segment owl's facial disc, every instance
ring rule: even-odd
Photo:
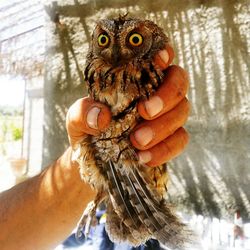
[[[129,19],[121,21],[114,19],[107,19],[99,21],[93,33],[92,40],[92,59],[95,58],[102,59],[106,63],[111,65],[114,67],[118,67],[126,64],[133,61],[152,59],[156,52],[160,50],[164,45],[167,39],[162,30],[153,23],[149,21],[134,19]]]

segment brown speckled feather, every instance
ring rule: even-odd
[[[119,242],[125,241],[135,246],[145,243],[149,238],[155,238],[173,249],[184,249],[185,243],[189,241],[190,234],[187,228],[176,216],[167,203],[166,197],[168,176],[166,165],[150,168],[140,165],[135,152],[129,141],[129,134],[140,119],[135,106],[140,98],[147,98],[152,95],[161,83],[164,74],[159,67],[153,63],[152,59],[156,52],[163,48],[167,42],[167,38],[159,27],[152,22],[143,20],[120,18],[110,20],[101,20],[93,32],[92,41],[88,55],[85,76],[90,96],[97,101],[103,102],[110,107],[112,114],[112,120],[109,128],[98,136],[88,136],[79,146],[75,153],[83,180],[88,182],[97,190],[99,195],[94,204],[104,199],[107,207],[106,229],[112,241]],[[82,219],[81,226],[92,216],[95,206],[91,206],[89,213],[85,213]],[[138,46],[131,45],[139,41],[143,42]],[[131,42],[133,33],[138,38]],[[105,46],[100,46],[100,44],[105,42]],[[103,35],[105,39],[99,41]]]

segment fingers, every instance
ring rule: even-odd
[[[73,145],[77,142],[81,141],[86,134],[95,135],[101,133],[99,132],[104,130],[108,127],[111,120],[111,113],[107,106],[103,104],[94,101],[88,97],[77,100],[72,106],[71,106],[67,114],[66,121],[66,125],[71,145]]]
[[[179,66],[173,65],[168,68],[162,84],[153,96],[148,100],[139,102],[138,107],[138,112],[143,118],[147,120],[151,120],[156,118],[167,112],[177,105],[185,96],[187,94],[188,86],[188,77],[186,71]]]
[[[165,47],[165,49],[158,52],[154,58],[154,62],[163,70],[167,68],[172,62],[174,57],[174,51],[172,47],[168,44]]]
[[[146,120],[142,122],[137,126],[136,126],[134,130],[130,135],[130,139],[134,147],[140,150],[148,149],[154,146],[169,136],[173,134],[176,130],[184,125],[188,117],[190,106],[188,101],[185,97],[179,104],[170,111],[157,118],[153,120]]]
[[[180,154],[184,149],[188,143],[189,139],[188,133],[186,132],[184,128],[180,128],[176,131],[170,136],[153,147],[147,150],[138,152],[139,160],[140,162],[145,164],[148,166],[153,167],[158,166],[174,158]]]
[[[188,141],[188,134],[182,127],[185,123],[188,117],[190,106],[188,101],[185,97],[188,89],[188,77],[186,72],[179,66],[169,66],[174,58],[174,53],[171,46],[167,45],[164,50],[161,51],[155,56],[154,61],[165,73],[164,79],[162,84],[153,96],[148,100],[139,102],[138,109],[139,114],[146,120],[139,124],[130,135],[130,139],[134,147],[140,150],[138,153],[139,159],[142,163],[145,163],[149,166],[157,166],[173,158],[182,152]]]

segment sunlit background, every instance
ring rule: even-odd
[[[34,175],[41,171],[43,122],[43,72],[45,44],[44,21],[44,12],[42,4],[38,1],[28,1],[12,0],[10,1],[1,1],[0,4],[0,124],[1,128],[0,135],[0,190],[6,189],[21,181]]]
[[[21,78],[15,77],[17,78],[11,78],[11,76],[1,76],[0,81],[1,83],[0,88],[0,103],[1,107],[6,106],[19,109],[22,107],[24,101],[25,85],[25,81]]]
[[[1,76],[0,79],[0,124],[1,128],[0,141],[1,145],[0,148],[1,152],[0,157],[0,191],[5,189],[15,184],[15,177],[8,164],[11,157],[16,158],[22,157],[21,147],[22,149],[23,123],[24,98],[25,94],[25,83],[22,79],[17,77],[13,78],[5,76]]]

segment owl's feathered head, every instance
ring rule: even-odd
[[[142,20],[134,18],[128,18],[125,16],[120,16],[115,19],[105,19],[98,22],[93,32],[88,59],[101,58],[107,63],[117,66],[123,65],[132,60],[138,59],[138,58],[147,60],[148,58],[150,61],[157,51],[161,50],[167,42],[167,37],[164,33],[163,30],[151,21],[147,20]]]

